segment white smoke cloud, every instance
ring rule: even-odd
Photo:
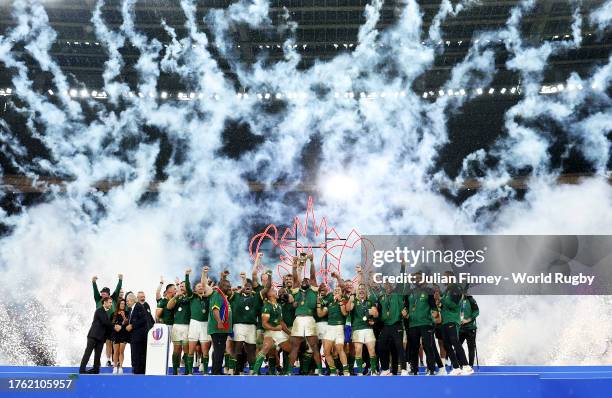
[[[376,28],[383,2],[376,0],[367,6],[355,49],[300,71],[300,55],[294,48],[295,23],[285,16],[284,59],[270,64],[263,55],[251,66],[238,61],[230,33],[242,27],[272,26],[266,0],[242,1],[206,16],[213,38],[199,30],[194,0],[181,0],[187,37],[178,37],[175,26],[159,21],[172,40],[167,45],[138,31],[134,18],[134,0],[123,1],[120,11],[124,22],[114,31],[102,19],[103,0],[98,0],[91,19],[96,37],[108,55],[102,76],[110,101],[103,107],[91,100],[77,101],[68,94],[68,79],[48,52],[56,37],[40,2],[15,1],[13,6],[15,25],[0,38],[0,62],[15,71],[11,80],[22,107],[12,106],[27,119],[27,129],[50,150],[51,159],[25,163],[25,149],[5,122],[0,124],[0,145],[20,172],[35,178],[41,175],[62,176],[70,181],[46,195],[41,204],[26,206],[17,214],[0,213],[0,221],[11,229],[0,244],[0,288],[5,302],[0,309],[0,320],[8,315],[9,306],[25,296],[40,303],[48,319],[48,345],[57,364],[77,363],[93,307],[90,276],[100,275],[100,286],[114,287],[116,274],[125,274],[125,290],[145,290],[150,302],[160,273],[171,281],[187,267],[198,267],[203,246],[215,273],[226,267],[235,272],[252,266],[248,256],[249,224],[264,213],[264,222],[289,222],[288,216],[302,213],[306,201],[287,204],[285,196],[312,174],[303,164],[303,153],[314,139],[322,141],[314,183],[323,188],[340,182],[350,189],[318,192],[317,209],[341,232],[435,234],[485,233],[608,234],[612,226],[612,190],[605,179],[610,158],[610,99],[607,95],[611,76],[612,58],[585,77],[573,73],[558,96],[542,96],[539,92],[550,57],[582,45],[580,3],[573,3],[572,40],[534,44],[522,39],[519,26],[536,2],[524,1],[513,9],[504,29],[477,33],[465,58],[454,66],[443,91],[465,88],[469,95],[439,97],[431,103],[412,90],[414,82],[433,65],[435,55],[444,52],[442,24],[475,4],[472,0],[455,4],[443,1],[427,33],[423,32],[422,12],[416,0],[406,1],[395,25],[379,32]],[[612,303],[603,297],[558,298],[487,297],[481,299],[480,363],[576,363],[577,353],[584,353],[582,363],[610,363],[609,337]],[[495,57],[500,39],[509,55],[506,67],[521,75],[523,98],[506,112],[503,135],[491,148],[483,148],[468,156],[456,180],[435,169],[442,148],[448,144],[447,117],[472,98],[473,89],[489,85],[495,76]],[[551,169],[549,150],[556,140],[549,130],[554,123],[601,177],[562,187],[554,181],[560,170]],[[220,155],[227,120],[243,122],[264,142],[236,160]],[[157,129],[185,152],[169,161],[155,199],[142,199],[157,177],[156,164],[161,145],[147,136],[145,129]],[[58,103],[34,91],[26,63],[13,48],[20,42],[41,68],[52,73]],[[160,101],[156,96],[161,72],[175,76],[195,97],[190,101]],[[5,360],[14,349],[23,362],[33,361],[26,345],[11,330],[0,329],[0,356]],[[483,188],[459,205],[442,195],[439,185],[456,186],[473,177]],[[248,88],[249,98],[237,99],[233,82],[226,78],[207,47],[212,44],[226,58],[241,87]],[[121,81],[126,63],[119,51],[130,43],[138,51],[136,87]],[[531,169],[530,190],[520,201],[507,183],[517,169]],[[265,194],[264,203],[253,200],[246,178],[254,175],[267,186],[283,180],[285,187]],[[282,93],[283,110],[271,113],[255,93]],[[589,17],[602,30],[606,30],[612,13],[608,2]],[[118,183],[106,193],[91,187],[104,180]],[[561,334],[550,328],[535,334],[529,331],[557,323],[566,325]],[[84,106],[95,110],[94,121],[85,118]],[[584,324],[598,324],[585,340]],[[487,156],[498,160],[496,167],[486,167]],[[16,283],[34,287],[24,290],[13,289]],[[486,172],[480,178],[473,173],[474,166]],[[600,104],[596,111],[589,111],[592,102]],[[568,90],[581,85],[586,90]]]

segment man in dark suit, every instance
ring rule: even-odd
[[[93,321],[87,336],[87,345],[80,366],[79,373],[97,374],[99,373],[101,356],[105,341],[109,338],[112,328],[112,324],[107,311],[109,311],[114,302],[111,297],[106,297],[102,299],[102,306],[96,309]],[[94,353],[94,361],[93,368],[87,371],[86,370],[86,366],[93,351]]]
[[[137,301],[144,306],[144,307],[148,314],[149,319],[148,320],[151,326],[155,323],[151,309],[149,305],[146,301],[145,294],[142,290],[137,293]]]
[[[141,303],[137,302],[134,294],[130,292],[126,297],[127,305],[129,309],[128,322],[126,329],[129,333],[130,337],[131,354],[132,362],[132,374],[145,374],[146,358],[146,351],[147,333],[149,329],[149,315],[144,307]]]

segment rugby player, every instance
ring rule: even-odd
[[[316,329],[316,324],[313,315],[317,305],[318,289],[316,278],[316,273],[312,254],[301,253],[299,258],[294,256],[292,267],[293,286],[299,286],[292,289],[292,294],[294,299],[293,306],[295,309],[295,317],[291,332],[291,351],[288,363],[292,364],[296,361],[301,344],[305,339],[310,348],[317,367],[316,374],[322,375],[322,366]],[[302,279],[301,284],[299,279],[297,270],[299,265],[305,263],[306,259],[310,260],[310,277]]]
[[[200,282],[196,284],[194,292],[189,299],[190,311],[190,318],[188,332],[188,354],[186,364],[186,374],[192,374],[193,370],[193,362],[197,344],[200,343],[202,352],[201,369],[203,374],[208,374],[209,353],[211,342],[208,332],[208,324],[209,298],[213,291],[208,282],[208,266],[203,266],[201,273],[201,278]]]
[[[190,304],[193,293],[190,283],[189,277],[191,270],[190,268],[185,270],[185,280],[180,282],[178,292],[168,302],[166,308],[173,312],[174,322],[171,335],[173,344],[172,366],[174,375],[178,375],[178,371],[181,363],[181,353],[184,353],[185,370],[185,374],[189,374],[189,369],[193,366],[189,362],[187,355],[189,351],[189,343],[188,339],[190,318]]]

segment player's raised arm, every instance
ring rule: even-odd
[[[168,302],[166,307],[168,310],[172,310],[176,305],[177,301],[177,296],[179,296],[178,291],[177,294],[171,298]]]
[[[253,289],[257,288],[259,285],[259,280],[258,269],[260,265],[261,259],[263,257],[263,253],[258,252],[255,259],[254,264],[251,275],[252,285]]]
[[[221,274],[220,278],[220,282],[222,280],[227,280],[227,279],[229,275],[230,274],[228,270],[224,270]]]
[[[293,287],[297,287],[301,284],[300,283],[298,275],[298,260],[297,256],[293,258],[292,268],[293,286]]]
[[[163,276],[160,276],[160,282],[157,288],[156,289],[156,296],[155,294],[156,302],[157,302],[162,299],[161,290],[164,284],[164,281]]]
[[[119,296],[120,291],[122,286],[122,282],[123,276],[122,274],[118,274],[118,282],[114,291],[111,296],[111,297],[115,303],[116,302]]]
[[[344,283],[339,274],[340,273],[332,272],[331,275],[336,281],[337,286],[341,288],[344,292]]]
[[[189,268],[185,270],[185,280],[184,280],[186,292],[186,296],[189,297],[193,295],[193,291],[191,287],[190,278],[190,273],[192,272],[191,268]]]
[[[205,297],[209,297],[213,293],[213,289],[212,288],[209,284],[208,271],[209,273],[209,267],[205,265],[202,268],[201,283],[203,287],[204,291],[204,295]]]
[[[262,300],[266,298],[268,293],[272,286],[272,270],[267,270],[265,273],[266,278],[265,279],[265,283],[264,287],[260,293],[260,296]]]
[[[97,286],[97,276],[93,276],[92,278],[93,296],[96,303],[96,304],[100,301],[101,297],[100,293]]]
[[[310,262],[310,275],[309,279],[310,285],[316,287],[318,286],[316,278],[316,271],[314,263],[314,257],[312,253],[308,254],[308,258]]]

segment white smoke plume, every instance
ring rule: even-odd
[[[21,206],[18,212],[0,212],[0,221],[10,230],[0,241],[0,320],[25,309],[24,302],[31,302],[45,320],[45,334],[22,340],[13,327],[0,329],[0,358],[3,363],[34,363],[42,350],[53,364],[75,364],[80,358],[93,307],[90,276],[100,275],[99,286],[115,287],[117,273],[124,273],[125,290],[145,290],[150,303],[160,274],[170,282],[187,267],[199,268],[204,251],[215,273],[227,267],[236,274],[251,267],[247,247],[254,223],[286,223],[304,210],[307,198],[290,194],[306,181],[317,185],[317,210],[342,234],[354,228],[363,234],[467,234],[471,233],[612,234],[612,189],[608,183],[612,118],[609,91],[612,57],[588,76],[571,75],[557,95],[545,96],[539,93],[550,58],[582,46],[584,23],[591,23],[603,36],[609,28],[612,11],[609,1],[583,19],[582,3],[573,1],[572,39],[533,43],[521,37],[521,22],[532,11],[536,1],[524,1],[513,8],[503,29],[477,32],[464,59],[455,65],[442,89],[446,93],[464,87],[466,95],[443,95],[431,102],[411,87],[434,64],[436,54],[444,53],[444,23],[479,3],[442,1],[428,31],[424,32],[423,13],[415,0],[405,0],[395,25],[378,31],[382,1],[374,0],[365,9],[365,20],[353,52],[341,52],[330,60],[319,60],[306,70],[299,69],[300,54],[295,48],[295,24],[287,14],[279,30],[285,33],[282,59],[271,63],[263,54],[251,65],[238,60],[231,33],[240,27],[272,27],[267,0],[244,0],[205,16],[213,38],[199,29],[194,0],[181,0],[187,36],[180,38],[174,25],[159,21],[172,40],[166,44],[137,30],[134,0],[121,3],[122,23],[115,31],[103,19],[104,0],[98,0],[92,14],[94,33],[108,55],[102,76],[109,102],[100,105],[85,92],[80,101],[70,96],[70,79],[48,53],[56,37],[41,1],[16,0],[13,5],[14,26],[0,36],[0,63],[11,70],[16,99],[9,109],[25,118],[27,133],[44,143],[50,157],[27,162],[27,149],[6,122],[0,122],[0,146],[15,169],[36,180],[42,176],[60,177],[66,182],[60,187],[52,186],[39,203]],[[612,301],[603,297],[482,297],[479,348],[480,364],[612,364],[609,332],[612,328]],[[493,145],[468,155],[456,179],[435,167],[442,149],[449,143],[448,117],[474,98],[475,89],[490,85],[496,74],[495,58],[501,42],[509,57],[505,66],[520,75],[522,98],[505,113],[503,133]],[[556,178],[561,171],[551,165],[549,150],[559,138],[551,134],[553,125],[591,165],[597,176],[573,185],[557,185]],[[229,121],[244,123],[262,142],[236,159],[222,155],[224,129]],[[19,43],[42,70],[51,73],[56,100],[35,91],[26,61],[15,49]],[[185,87],[186,101],[161,101],[158,95],[161,73],[171,75]],[[459,204],[442,194],[440,186],[457,187],[469,178],[479,181],[481,189]],[[150,128],[161,132],[177,148],[159,178],[156,168],[161,143],[146,133]],[[128,46],[138,51],[135,87],[120,79],[127,66],[120,50]],[[530,188],[523,199],[508,184],[519,171],[528,173]],[[236,76],[237,83],[226,77],[209,49],[213,44]],[[320,141],[316,171],[305,167],[305,155],[314,141]],[[259,198],[249,191],[251,178],[269,188]],[[265,93],[279,93],[280,111],[270,109]],[[40,325],[37,317],[22,317],[23,328],[34,330]],[[96,183],[114,181],[108,193],[94,189]],[[153,200],[146,195],[153,183],[158,193]],[[247,96],[236,96],[236,86],[246,89]]]

